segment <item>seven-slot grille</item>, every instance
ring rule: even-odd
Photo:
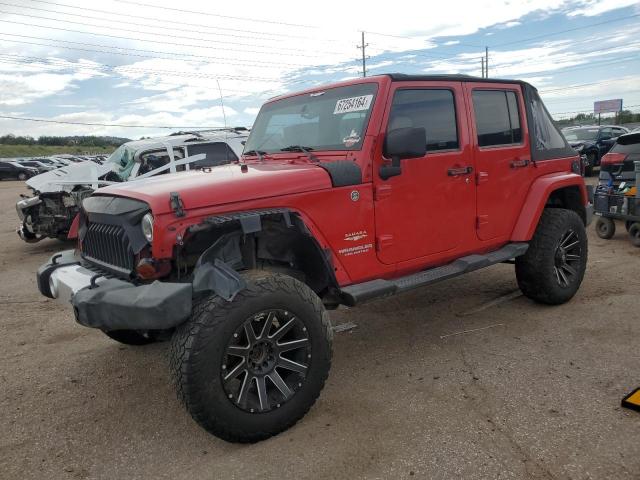
[[[134,254],[125,230],[122,226],[97,223],[89,223],[87,231],[82,243],[82,251],[83,255],[86,259],[108,267],[114,268],[118,270],[130,272],[134,269]]]

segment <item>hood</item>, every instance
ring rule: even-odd
[[[239,164],[222,165],[210,169],[162,175],[109,186],[98,191],[99,195],[113,195],[133,198],[147,202],[155,214],[171,212],[170,197],[172,192],[178,192],[186,210],[194,209],[263,198],[286,195],[330,188],[331,182],[328,174],[321,168],[315,165],[306,163],[302,164],[268,162],[247,164],[244,172]]]
[[[40,193],[56,192],[63,191],[72,191],[76,185],[88,185],[95,189],[99,187],[98,178],[111,170],[111,165],[100,165],[90,161],[73,164],[55,169],[35,176],[25,182],[31,188]]]

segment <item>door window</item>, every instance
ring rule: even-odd
[[[612,128],[603,128],[601,131],[600,135],[600,139],[603,140],[607,140],[612,138],[613,137]]]
[[[518,104],[516,95],[514,91],[476,90],[472,94],[479,147],[517,144],[522,142],[522,132]]]
[[[199,144],[192,144],[188,145],[188,155],[191,156],[199,154],[204,154],[206,155],[205,159],[190,164],[190,168],[195,169],[206,167],[210,167],[230,163],[239,159],[226,143],[222,142],[215,142],[217,143]]]
[[[427,141],[427,151],[434,151],[458,149],[459,144],[456,120],[456,115],[453,92],[446,89],[402,89],[395,92],[390,114],[387,131],[401,128],[414,127],[421,127],[425,129]]]

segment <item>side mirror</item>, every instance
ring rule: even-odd
[[[401,169],[400,160],[404,159],[417,158],[422,157],[426,155],[426,131],[423,127],[415,128],[408,127],[406,128],[400,128],[389,131],[386,136],[383,150],[385,157],[393,159],[391,165],[381,165],[379,172],[380,177],[384,180],[401,173]]]

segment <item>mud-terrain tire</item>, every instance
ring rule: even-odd
[[[179,397],[195,421],[207,431],[227,441],[247,443],[263,440],[288,429],[307,413],[318,397],[328,375],[331,362],[332,332],[328,315],[317,295],[305,284],[287,275],[258,271],[252,271],[244,275],[248,285],[229,302],[212,293],[194,302],[191,318],[177,328],[172,339],[170,351],[170,364]]]
[[[630,225],[628,232],[630,241],[634,246],[639,247],[640,247],[640,222],[635,222]]]
[[[146,345],[160,341],[160,336],[155,333],[157,332],[149,331],[127,330],[113,330],[111,331],[103,331],[104,334],[113,340],[126,345],[139,346]]]
[[[537,302],[545,304],[554,305],[565,303],[575,295],[583,279],[586,267],[588,250],[586,233],[584,225],[579,215],[570,210],[555,208],[547,208],[543,212],[526,254],[517,258],[515,267],[518,284],[524,295]]]
[[[611,239],[615,234],[616,229],[615,222],[611,218],[603,217],[599,217],[595,225],[596,233],[600,239]]]

